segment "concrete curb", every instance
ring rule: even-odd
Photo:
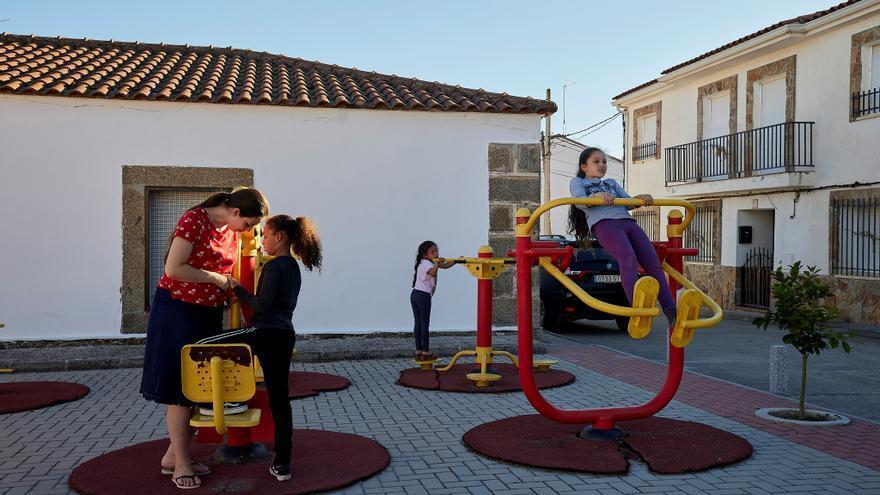
[[[25,345],[0,348],[0,368],[11,368],[18,372],[34,372],[126,368],[137,368],[143,365],[144,344],[142,339],[108,339],[103,343],[99,338],[86,341],[49,341],[29,342]],[[413,350],[411,334],[388,333],[383,334],[332,335],[320,334],[298,336],[296,362],[319,362],[349,360],[406,358],[412,356]],[[473,349],[475,344],[475,332],[431,332],[432,350],[442,357],[448,357],[463,349]],[[505,332],[494,332],[493,337],[494,348],[516,354],[517,350],[515,333]],[[545,353],[545,346],[537,340],[534,344],[534,353]]]

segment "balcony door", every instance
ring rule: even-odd
[[[754,98],[755,102],[753,144],[753,170],[758,171],[769,169],[778,168],[785,166],[785,153],[786,141],[783,126],[778,126],[786,121],[786,82],[784,74],[773,78],[755,82]]]
[[[703,102],[703,124],[701,149],[702,147],[702,176],[707,178],[725,176],[729,173],[731,155],[730,138],[730,92],[722,92],[706,96]]]

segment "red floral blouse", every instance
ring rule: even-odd
[[[227,228],[221,231],[215,229],[205,208],[196,208],[186,212],[178,222],[174,235],[193,243],[193,248],[187,261],[192,267],[227,275],[231,274],[236,257],[238,234]],[[178,281],[163,274],[157,286],[170,291],[173,299],[199,305],[216,307],[223,305],[226,298],[225,292],[214,284]]]

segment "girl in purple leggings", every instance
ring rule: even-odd
[[[607,170],[607,161],[604,152],[597,148],[588,147],[580,154],[577,175],[570,181],[570,191],[573,198],[598,198],[604,200],[604,205],[592,206],[572,206],[569,211],[569,231],[582,241],[588,238],[591,229],[599,243],[618,261],[623,289],[632,305],[633,289],[638,277],[637,268],[639,263],[647,273],[660,283],[659,302],[671,326],[674,326],[676,314],[675,302],[671,294],[665,274],[651,242],[627,210],[633,208],[613,205],[614,199],[631,197],[614,179],[602,179]],[[653,200],[652,196],[646,194],[635,196],[649,206]]]

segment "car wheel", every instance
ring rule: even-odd
[[[620,331],[627,332],[630,319],[631,318],[623,316],[619,316],[614,318],[617,326]]]
[[[559,309],[554,304],[546,304],[541,300],[540,309],[541,324],[543,329],[555,329],[559,327],[559,322],[560,318]]]

